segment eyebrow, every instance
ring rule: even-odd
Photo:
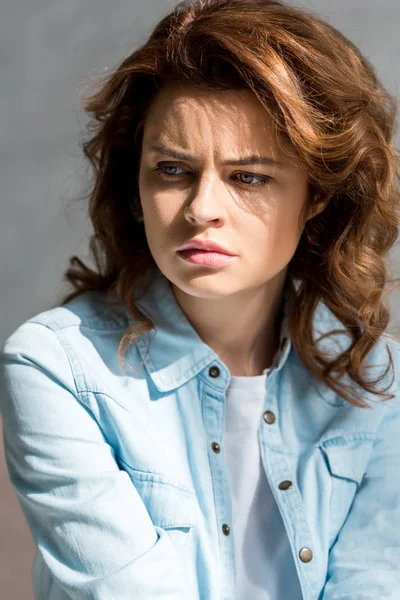
[[[276,166],[280,168],[285,168],[285,164],[270,157],[265,157],[257,155],[249,155],[251,156],[235,159],[229,159],[222,162],[223,167],[229,165],[243,166],[259,164]],[[162,144],[158,144],[151,146],[150,151],[157,152],[170,156],[179,160],[184,160],[196,162],[195,158],[184,153],[178,152]]]

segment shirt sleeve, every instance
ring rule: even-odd
[[[321,600],[397,600],[400,596],[400,420],[399,399],[397,394],[394,399],[382,401],[385,414],[378,429],[377,436],[365,475],[361,482],[345,522],[330,550],[327,577]],[[398,351],[397,346],[392,352],[396,378],[398,375]]]
[[[76,600],[142,600],[150,598],[160,600],[187,600],[192,598],[185,584],[185,574],[176,551],[165,530],[153,524],[145,505],[127,473],[119,468],[114,455],[90,409],[77,392],[69,359],[56,332],[42,324],[27,322],[19,327],[8,339],[0,354],[0,406],[2,418],[5,457],[10,479],[38,549],[53,578],[69,597]]]

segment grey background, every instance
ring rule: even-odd
[[[82,191],[84,168],[78,141],[87,119],[79,105],[79,93],[91,77],[112,68],[147,37],[156,22],[177,3],[172,0],[152,0],[146,3],[135,0],[11,0],[3,4],[0,25],[0,61],[2,68],[0,100],[0,173],[2,193],[0,203],[0,345],[20,323],[55,304],[65,288],[60,283],[70,255],[77,253],[87,260],[87,239],[90,229],[86,216],[86,205],[73,199]],[[389,90],[398,97],[400,40],[399,34],[400,6],[397,0],[313,0],[293,3],[316,11],[355,42],[371,61]],[[0,443],[0,597],[9,600],[32,600],[31,575],[34,545],[14,492],[9,482]],[[397,334],[399,292],[388,294],[392,315],[390,332]],[[397,247],[390,256],[394,276],[398,276],[399,251]]]

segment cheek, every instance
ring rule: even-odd
[[[179,210],[178,202],[174,202],[174,198],[158,192],[153,192],[148,188],[146,188],[146,192],[141,194],[141,200],[144,217],[153,227],[158,227],[164,231],[175,219]]]
[[[263,256],[275,262],[284,263],[289,261],[297,248],[301,235],[301,230],[299,224],[299,213],[300,209],[296,210],[277,210],[272,213],[261,221],[258,221],[256,226],[253,226],[247,236],[248,243],[247,247],[249,251],[253,250]]]
[[[282,248],[287,248],[289,252],[293,248],[293,252],[297,246],[301,236],[302,230],[299,221],[300,209],[295,211],[291,210],[283,211],[279,216],[275,229],[275,233],[277,242]]]
[[[171,200],[156,194],[155,196],[148,193],[142,200],[142,207],[144,219],[144,225],[147,241],[154,258],[158,257],[161,261],[163,255],[170,249],[171,244],[175,244],[175,240],[180,238],[176,235],[177,227],[176,223],[179,223],[179,207],[174,204]]]
[[[149,221],[153,216],[157,218],[158,208],[159,202],[157,202],[156,190],[154,187],[153,177],[149,175],[147,168],[141,168],[139,171],[138,184],[139,194],[141,202],[144,215]]]
[[[144,208],[146,212],[148,220],[152,222],[155,227],[164,228],[171,222],[172,218],[170,207],[168,205],[158,202],[154,201],[154,199],[151,199]]]

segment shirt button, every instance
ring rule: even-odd
[[[286,490],[292,487],[292,482],[288,480],[285,480],[280,483],[278,487],[279,487],[280,490]]]
[[[263,416],[264,419],[266,423],[271,424],[273,424],[274,423],[276,419],[274,413],[273,413],[270,411],[266,411]]]
[[[212,366],[211,368],[210,366],[209,373],[210,377],[216,378],[219,377],[220,373],[220,369],[216,366]]]
[[[308,548],[302,548],[299,553],[299,556],[302,561],[302,562],[307,563],[311,561],[313,556],[313,555],[312,551]]]
[[[230,528],[229,527],[227,524],[223,524],[222,529],[223,533],[227,536],[228,536],[230,532]]]
[[[212,444],[212,448],[215,453],[219,453],[220,451],[220,445],[218,443],[214,442]]]

